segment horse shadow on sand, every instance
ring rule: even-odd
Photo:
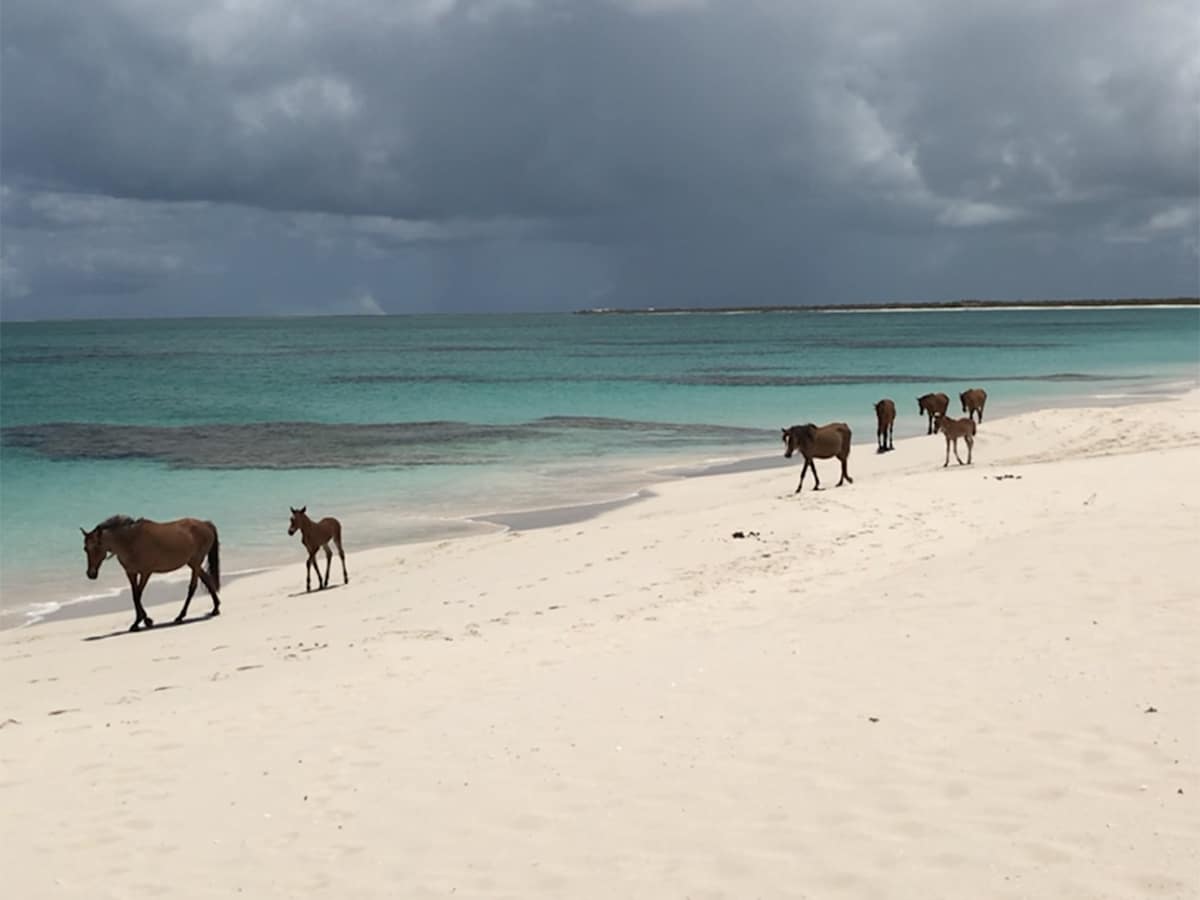
[[[345,585],[332,584],[327,586],[314,589],[314,590],[302,590],[286,595],[290,599],[294,599],[335,590],[344,587]]]
[[[176,621],[172,620],[156,624],[152,627],[131,630],[126,627],[111,632],[83,637],[81,641],[90,642],[125,636],[132,636],[140,634],[156,632],[205,622],[217,617],[210,613],[203,616]]]

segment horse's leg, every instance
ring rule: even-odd
[[[958,438],[956,437],[953,442],[954,448],[954,455],[959,465],[963,465],[963,462],[960,457],[957,450],[957,444]]]
[[[814,490],[821,490],[818,472],[815,463],[815,458],[810,461],[810,465],[814,478]]]
[[[967,463],[968,465],[972,464],[974,437],[968,434],[965,439],[968,447],[968,458]]]
[[[139,577],[138,573],[127,571],[126,572],[131,588],[131,594],[135,610],[135,622],[130,626],[129,631],[136,631],[142,621],[146,616],[145,612],[140,600],[141,593],[139,589]]]
[[[933,434],[933,421],[934,417],[932,413],[928,413],[928,424],[927,435]]]
[[[894,424],[889,426],[888,443],[888,450],[894,450]]]
[[[314,560],[314,556],[312,552],[310,552],[306,561],[306,592],[311,592],[310,569],[316,565]],[[318,571],[318,581],[320,580]]]
[[[944,465],[944,467],[948,467],[949,456],[950,456],[951,439],[948,435],[946,438],[946,455]]]
[[[210,613],[211,616],[216,616],[220,614],[220,602],[217,589],[209,573],[207,572],[197,563],[193,570],[193,585],[197,575],[203,583],[213,600],[213,607]]]
[[[150,573],[145,573],[140,579],[135,591],[135,605],[138,615],[147,628],[153,628],[154,622],[145,611],[141,598],[150,577]]]
[[[198,564],[190,564],[192,572],[184,605],[174,621],[177,623],[181,622],[185,618],[198,583]]]
[[[344,584],[348,584],[348,575],[346,567],[345,556],[340,536],[340,535],[334,537],[334,539],[337,549],[343,570],[344,580]]]
[[[323,547],[326,557],[326,569],[322,588],[327,588],[329,583],[329,578],[332,556],[332,552],[327,542]]]
[[[799,483],[796,489],[795,493],[800,493],[803,483],[803,482],[811,461],[806,457],[803,465]],[[814,472],[815,474],[815,467]]]
[[[845,481],[853,485],[853,478],[848,473],[848,453],[839,457],[841,464],[841,480],[839,481],[837,486],[841,486]]]

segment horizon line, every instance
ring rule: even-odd
[[[796,312],[886,312],[988,309],[1125,308],[1177,308],[1200,307],[1200,296],[1174,296],[1170,297],[1068,298],[997,300],[969,298],[943,301],[898,301],[720,306],[591,307],[559,310],[445,311],[322,314],[318,313],[257,313],[242,315],[234,313],[149,316],[69,316],[38,318],[0,318],[0,324],[21,324],[158,321],[180,321],[234,319],[258,320],[299,319],[369,319],[385,317],[527,315],[646,315],[692,313],[696,314]]]

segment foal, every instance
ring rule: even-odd
[[[290,508],[291,516],[288,532],[289,537],[299,530],[302,538],[302,542],[308,553],[306,564],[306,592],[311,590],[310,570],[315,571],[318,576],[318,590],[328,586],[332,556],[328,543],[332,540],[336,546],[343,569],[344,583],[348,585],[348,577],[341,537],[341,524],[336,518],[327,517],[315,522],[306,514],[306,506],[299,509]],[[319,549],[324,549],[326,557],[326,569],[323,582],[315,556]]]
[[[972,463],[972,455],[976,423],[971,417],[955,419],[942,415],[935,419],[935,432],[940,430],[946,438],[946,456],[944,467],[948,466],[952,443],[955,457],[959,464],[964,464],[957,452],[957,442],[960,437],[965,440],[968,450],[968,465]]]

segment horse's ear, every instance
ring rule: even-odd
[[[297,512],[301,514],[307,513],[306,512],[306,506],[300,508]]]
[[[84,537],[88,537],[88,531],[81,527],[80,526],[81,535],[82,533]]]
[[[781,431],[784,436],[786,436],[788,432],[789,431],[785,428],[781,428]]]

